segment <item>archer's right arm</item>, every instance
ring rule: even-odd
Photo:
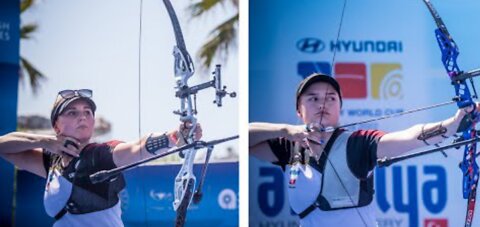
[[[43,148],[55,153],[64,152],[74,156],[78,156],[79,151],[72,146],[64,147],[64,137],[59,137],[47,135],[42,135],[19,132],[13,132],[0,137],[0,157],[8,161],[16,166],[20,169],[28,171],[42,177],[46,177],[46,173],[43,162]]]
[[[306,138],[310,135],[306,131],[304,126],[284,124],[279,124],[259,122],[254,122],[249,124],[249,154],[259,159],[270,162],[274,162],[278,161],[276,156],[275,156],[268,143],[268,140],[278,138],[284,137],[290,140],[302,142]]]

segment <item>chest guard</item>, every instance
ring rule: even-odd
[[[61,177],[71,183],[71,190],[69,198],[63,208],[55,215],[55,219],[60,219],[67,212],[74,214],[81,214],[93,212],[111,208],[119,202],[118,194],[125,186],[125,181],[123,175],[121,174],[111,180],[100,183],[93,184],[88,177],[92,174],[102,170],[114,168],[110,146],[106,144],[90,144],[82,151],[79,158],[75,158],[65,167],[61,173]],[[51,166],[48,174],[54,174],[50,171],[55,171],[55,165]]]
[[[322,158],[318,161],[311,158],[308,159],[308,164],[322,174],[321,185],[321,190],[315,202],[298,215],[303,218],[317,208],[326,211],[341,209],[360,207],[370,204],[373,199],[373,175],[362,179],[356,176],[349,166],[349,162],[347,149],[347,143],[349,138],[352,133],[348,132],[336,131],[328,142],[325,148],[323,157],[329,158]],[[304,154],[309,152],[302,152]]]

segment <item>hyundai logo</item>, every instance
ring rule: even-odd
[[[308,53],[317,53],[323,51],[325,48],[325,44],[322,40],[315,38],[303,38],[297,42],[297,47],[300,51]]]

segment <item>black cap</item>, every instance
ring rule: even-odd
[[[314,73],[302,80],[297,89],[296,96],[296,107],[298,111],[298,105],[300,96],[306,91],[309,86],[313,84],[318,82],[322,82],[330,84],[335,90],[338,94],[340,99],[341,106],[343,102],[339,83],[332,77],[328,75],[319,73]]]
[[[78,95],[68,98],[64,98],[60,95],[58,95],[56,100],[53,106],[51,114],[51,121],[52,127],[54,126],[57,119],[59,115],[61,115],[68,105],[73,102],[77,100],[85,100],[90,106],[93,113],[94,114],[96,110],[96,105],[92,99],[88,97],[78,96]]]

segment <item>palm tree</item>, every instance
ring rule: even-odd
[[[20,55],[20,66],[19,77],[21,81],[25,78],[24,73],[25,71],[28,75],[31,87],[33,92],[36,93],[40,85],[40,80],[47,78],[28,60]],[[21,39],[27,40],[32,37],[32,33],[36,31],[38,26],[36,23],[29,23],[21,26],[20,31],[20,35]],[[20,9],[20,13],[23,13],[31,7],[35,2],[35,0],[21,0]]]
[[[192,19],[213,12],[212,9],[220,7],[225,7],[226,4],[233,6],[236,10],[233,16],[229,18],[214,28],[210,33],[210,37],[197,54],[200,59],[202,69],[209,69],[214,58],[218,56],[224,61],[226,61],[231,48],[237,46],[237,39],[239,16],[239,9],[238,0],[202,0],[199,2],[193,3],[188,7],[192,15]]]

